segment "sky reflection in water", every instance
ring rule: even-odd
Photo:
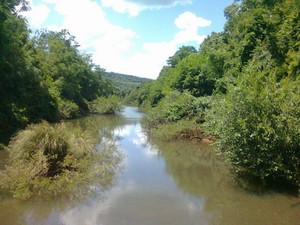
[[[179,190],[173,180],[166,171],[164,160],[159,153],[158,149],[147,142],[147,138],[143,132],[141,126],[133,120],[133,123],[117,128],[114,133],[120,137],[118,144],[119,148],[125,153],[124,164],[124,169],[119,178],[118,184],[106,193],[106,199],[98,202],[92,201],[79,207],[73,208],[61,214],[61,219],[64,224],[105,224],[109,225],[130,224],[197,224],[197,221],[204,220],[207,215],[202,215],[203,201],[201,198],[197,199],[190,196]]]

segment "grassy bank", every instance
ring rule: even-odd
[[[186,120],[182,120],[175,123],[170,123],[158,124],[154,127],[147,124],[147,122],[144,123],[144,126],[150,136],[167,141],[178,140],[189,140],[193,141],[200,142],[200,141],[208,143],[212,143],[213,139],[213,137],[205,132],[203,126],[198,124],[193,121]]]

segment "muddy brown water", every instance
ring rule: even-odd
[[[102,136],[102,142],[97,145],[100,149],[103,142],[108,141],[111,136],[117,136],[117,148],[124,153],[123,165],[113,185],[105,191],[99,187],[99,191],[87,197],[75,200],[71,198],[54,198],[48,201],[37,198],[26,201],[16,200],[1,192],[0,207],[0,225],[170,225],[207,225],[211,224],[222,225],[265,225],[269,224],[276,225],[300,225],[300,199],[290,195],[273,192],[258,194],[248,192],[234,185],[227,168],[222,158],[214,153],[214,147],[210,145],[183,141],[165,142],[150,140],[144,132],[139,121],[144,116],[133,107],[126,107],[125,111],[119,116],[106,116],[94,115],[71,122],[87,129],[92,129],[95,136]],[[0,151],[0,157],[5,158],[6,154]]]

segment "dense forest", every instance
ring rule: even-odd
[[[79,46],[74,37],[68,31],[64,30],[57,32],[42,30],[32,33],[29,30],[26,20],[18,15],[18,10],[27,10],[26,1],[18,0],[6,0],[0,2],[0,112],[0,135],[3,140],[18,128],[22,128],[27,124],[45,120],[53,122],[62,119],[75,117],[89,112],[89,103],[100,97],[107,97],[114,94],[115,88],[113,88],[112,82],[103,78],[104,70],[98,66],[94,65],[90,55],[81,53],[78,48]]]
[[[183,46],[172,56],[167,61],[167,65],[163,67],[157,80],[147,83],[131,92],[127,99],[148,111],[147,125],[162,135],[168,132],[180,132],[174,135],[192,137],[186,133],[195,131],[193,135],[199,134],[199,129],[217,138],[218,150],[223,153],[232,166],[233,170],[240,175],[248,174],[263,181],[274,180],[284,180],[299,187],[300,183],[300,59],[300,2],[296,0],[244,0],[236,1],[225,9],[225,14],[227,21],[222,32],[211,34],[201,45],[198,50],[190,46]],[[183,129],[171,129],[170,126],[175,123]]]

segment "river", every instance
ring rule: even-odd
[[[133,107],[126,107],[122,115],[112,116],[94,115],[72,121],[74,125],[93,130],[95,136],[102,136],[98,146],[99,149],[104,142],[109,141],[112,136],[116,138],[116,145],[123,154],[122,168],[118,173],[114,183],[105,189],[95,187],[97,191],[90,196],[81,199],[63,198],[55,198],[47,201],[36,198],[26,201],[17,200],[2,194],[0,202],[0,225],[170,225],[208,225],[212,224],[221,225],[264,225],[268,224],[277,225],[300,225],[300,199],[293,196],[269,191],[262,194],[256,194],[245,190],[235,185],[221,156],[216,155],[212,146],[195,142],[178,141],[174,142],[164,142],[148,138],[141,127],[140,120],[144,116]],[[1,153],[1,157],[6,157]]]

